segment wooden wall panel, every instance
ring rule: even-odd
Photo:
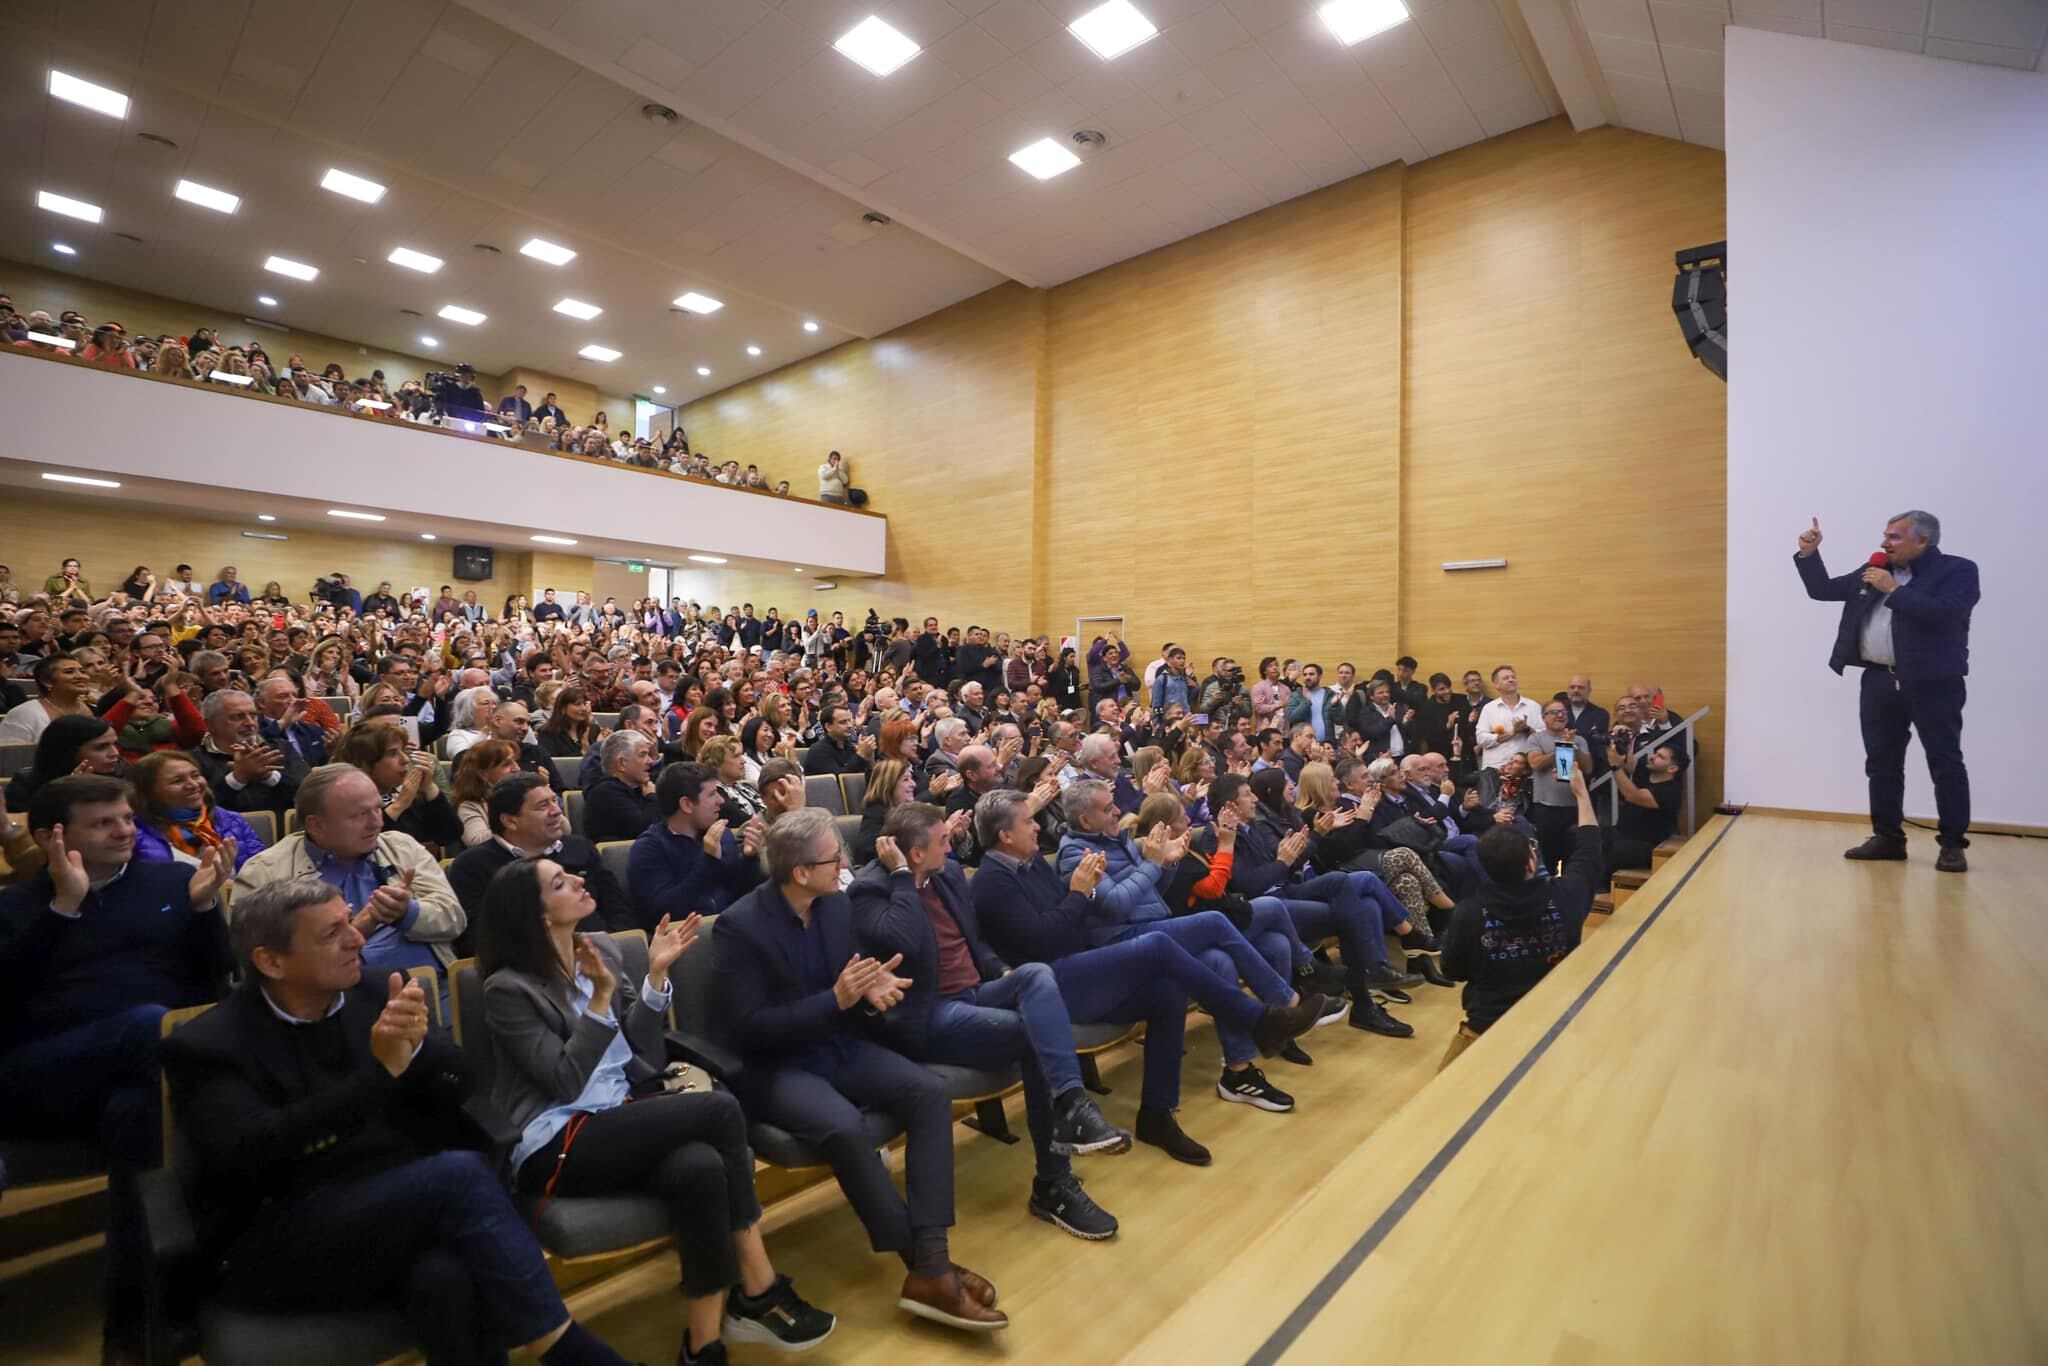
[[[1575,671],[1589,672],[1603,705],[1636,680],[1662,685],[1676,706],[1715,708],[1703,731],[1711,800],[1717,796],[1724,680],[1725,387],[1687,355],[1668,305],[1673,251],[1725,236],[1721,154],[1612,127],[1576,134],[1556,120],[1419,164],[1408,172],[1406,395],[1403,453],[1401,647],[1432,670],[1515,664],[1530,695],[1550,696]],[[1506,557],[1508,570],[1444,573],[1442,561]]]
[[[477,590],[480,600],[499,610],[510,593],[528,591],[530,558],[523,552],[494,551],[493,578],[467,585],[453,579],[452,544],[387,539],[377,532],[359,534],[290,528],[284,542],[243,537],[251,523],[186,517],[164,518],[161,511],[88,495],[77,497],[9,493],[0,520],[0,560],[11,567],[16,584],[38,586],[67,556],[79,558],[96,590],[112,589],[139,563],[167,579],[178,562],[190,563],[200,584],[209,583],[222,565],[233,564],[254,593],[274,578],[293,599],[305,600],[316,578],[337,571],[348,573],[356,587],[366,593],[388,578],[399,591],[422,585],[434,593],[444,583]],[[581,574],[587,581],[590,561],[584,559]]]
[[[1132,642],[1149,658],[1166,636],[1185,644],[1198,662],[1220,653],[1315,655],[1333,669],[1339,657],[1377,658],[1392,642],[1398,473],[1401,166],[1325,189],[1052,290],[1048,327],[1051,552],[1042,561],[1038,627],[1071,632],[1076,615],[1124,613]]]
[[[878,579],[847,580],[836,593],[796,590],[764,574],[696,573],[686,576],[682,595],[725,604],[745,595],[762,608],[842,610],[857,626],[870,604],[889,614],[934,611],[949,621],[987,620],[1014,629],[1030,618],[1036,375],[1044,340],[1044,295],[1007,284],[876,339],[857,341],[687,406],[682,416],[694,448],[755,465],[791,481],[793,492],[816,496],[815,470],[832,448],[850,460],[854,481],[890,519],[887,573]]]

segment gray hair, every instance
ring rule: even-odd
[[[1085,768],[1101,757],[1118,755],[1120,747],[1118,741],[1113,737],[1098,733],[1091,733],[1082,740],[1077,756]]]
[[[600,764],[607,775],[621,758],[625,757],[639,746],[650,744],[646,736],[639,732],[621,727],[606,736],[600,747]]]
[[[1099,794],[1114,792],[1110,783],[1099,779],[1090,778],[1077,780],[1068,786],[1060,798],[1062,814],[1069,824],[1076,824],[1080,814],[1090,809]]]
[[[304,909],[325,905],[341,896],[339,889],[316,876],[309,875],[272,882],[235,896],[229,904],[229,932],[233,952],[247,974],[254,975],[253,952],[264,948],[278,955],[290,952],[297,914]]]
[[[296,694],[297,686],[289,676],[282,674],[272,674],[261,680],[255,687],[255,692],[259,698],[274,686],[280,686],[291,688]]]
[[[822,808],[802,807],[785,813],[766,829],[763,857],[769,877],[777,886],[789,883],[800,866],[816,861],[820,839],[829,835],[839,851],[844,853],[844,845],[831,814]]]
[[[1390,756],[1383,755],[1368,764],[1367,776],[1377,783],[1382,783],[1390,776],[1401,770],[1401,765]]]
[[[220,651],[210,650],[201,650],[194,653],[189,662],[188,668],[195,676],[213,667],[230,665],[231,661],[228,655]]]
[[[296,793],[294,806],[303,829],[311,817],[324,815],[328,792],[337,783],[354,775],[368,779],[368,775],[353,765],[336,762],[313,768],[301,782]]]
[[[1939,519],[1931,513],[1918,509],[1902,512],[1889,519],[1887,524],[1903,521],[1910,522],[1915,532],[1926,537],[1930,546],[1938,546],[1941,530]]]
[[[253,705],[253,700],[247,692],[232,688],[218,690],[206,696],[201,705],[203,719],[209,723],[213,722],[229,704],[236,701],[249,702]]]
[[[933,731],[934,743],[943,748],[944,743],[955,736],[966,732],[967,728],[965,721],[953,716],[949,716],[939,720],[934,726]]]
[[[625,703],[618,712],[617,729],[622,731],[632,728],[642,716],[652,709],[640,703]]]
[[[985,794],[978,800],[974,809],[974,821],[976,836],[984,850],[991,850],[997,846],[1001,832],[1009,828],[1018,809],[1028,805],[1029,794],[1010,789],[996,789]]]
[[[451,705],[451,725],[457,729],[470,730],[475,728],[477,707],[482,697],[487,696],[495,700],[495,691],[487,686],[477,686],[463,690],[456,695]]]

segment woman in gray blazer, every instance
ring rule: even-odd
[[[674,923],[665,915],[650,938],[647,975],[639,985],[623,980],[620,951],[608,935],[576,932],[596,907],[582,880],[545,857],[519,860],[499,870],[486,890],[478,934],[486,1019],[495,1061],[493,1099],[522,1131],[511,1159],[520,1192],[547,1198],[650,1191],[670,1208],[689,1320],[678,1363],[726,1363],[722,1335],[799,1351],[826,1339],[835,1318],[807,1304],[771,1265],[760,1231],[752,1158],[740,1105],[727,1093],[666,1093],[661,1086],[670,968],[698,937],[699,916]]]

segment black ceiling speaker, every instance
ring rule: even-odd
[[[1677,273],[1673,288],[1672,305],[1687,344],[1695,358],[1725,383],[1727,376],[1726,241],[1677,252],[1675,258]]]
[[[493,553],[491,547],[479,546],[455,546],[453,550],[453,578],[466,581],[482,581],[490,579],[493,574]]]

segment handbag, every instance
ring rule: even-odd
[[[1441,828],[1432,827],[1411,816],[1405,816],[1384,827],[1379,833],[1379,838],[1389,844],[1409,849],[1419,854],[1431,854],[1439,850],[1447,839]]]
[[[1190,908],[1185,914],[1195,914],[1208,911],[1216,911],[1222,913],[1240,933],[1248,933],[1251,927],[1254,913],[1249,899],[1237,893],[1226,892],[1219,897],[1202,902]]]
[[[867,491],[857,487],[849,487],[847,491],[848,502],[850,506],[859,507],[865,506],[869,500]]]

